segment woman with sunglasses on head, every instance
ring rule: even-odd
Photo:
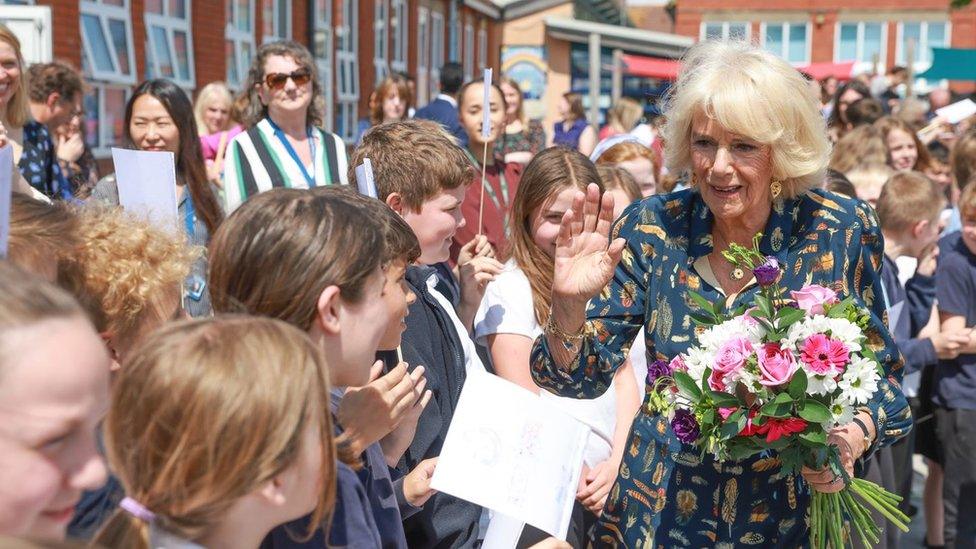
[[[227,146],[224,186],[227,212],[231,212],[252,196],[275,187],[306,188],[332,184],[347,184],[347,161],[344,144],[338,136],[322,129],[324,106],[324,96],[311,55],[305,47],[292,41],[280,41],[261,46],[252,62],[245,88],[250,96],[247,108],[242,114],[246,131],[236,136]]]

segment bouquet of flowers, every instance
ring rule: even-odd
[[[751,307],[743,306],[730,315],[723,314],[722,304],[713,304],[691,291],[690,296],[703,310],[692,317],[700,326],[697,344],[669,362],[657,361],[649,366],[648,382],[653,388],[650,404],[656,411],[668,415],[675,436],[720,460],[742,460],[758,454],[776,452],[785,471],[797,473],[805,466],[818,470],[828,467],[847,484],[839,493],[813,492],[810,510],[811,541],[814,547],[841,549],[845,546],[844,516],[867,547],[877,543],[880,532],[864,504],[874,508],[905,532],[909,518],[896,508],[901,498],[868,481],[849,477],[841,462],[838,447],[828,443],[828,432],[834,427],[850,423],[859,409],[865,406],[877,389],[884,373],[865,341],[870,314],[849,298],[840,300],[834,290],[813,284],[786,295],[778,283],[782,272],[775,258],[763,256],[758,250],[758,234],[751,249],[734,244],[723,254],[735,267],[752,272],[761,288]]]

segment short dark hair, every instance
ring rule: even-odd
[[[462,65],[456,62],[448,62],[441,68],[440,75],[440,83],[441,93],[451,95],[455,95],[460,89],[463,83],[463,69]]]
[[[882,104],[874,98],[866,97],[849,104],[846,114],[849,123],[854,127],[872,124],[884,116],[885,112]]]
[[[52,93],[58,93],[63,100],[70,100],[83,91],[83,84],[80,74],[69,64],[62,61],[56,60],[48,63],[37,63],[30,66],[28,70],[28,79],[29,99],[33,102],[45,102]]]
[[[947,166],[950,164],[950,149],[943,143],[937,140],[928,143],[927,148],[929,153],[930,159]]]

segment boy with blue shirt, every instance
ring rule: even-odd
[[[943,501],[945,510],[944,539],[946,547],[969,548],[976,547],[976,343],[971,334],[969,340],[961,349],[957,357],[940,361],[935,371],[933,399],[939,439],[943,448],[944,469]],[[969,184],[963,191],[958,204],[962,225],[962,230],[947,235],[940,240],[940,265],[936,275],[936,291],[941,328],[944,333],[973,327],[976,323],[976,185]]]

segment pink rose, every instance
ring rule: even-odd
[[[750,326],[755,326],[759,324],[758,320],[753,316],[753,313],[758,313],[759,311],[758,307],[755,306],[748,309],[743,313],[742,318],[745,323]]]
[[[797,291],[791,291],[791,295],[797,304],[797,307],[807,312],[808,315],[820,315],[825,314],[824,305],[838,303],[837,293],[828,288],[817,285],[808,285]]]
[[[723,421],[727,420],[732,414],[739,409],[735,407],[719,407],[718,412]]]
[[[746,360],[752,355],[754,350],[752,344],[747,339],[740,337],[735,337],[723,343],[716,354],[714,366],[713,370],[726,374],[740,370],[745,364]]]
[[[804,341],[801,353],[801,359],[811,370],[819,375],[842,373],[850,358],[850,351],[843,342],[829,338],[823,334],[815,334],[810,336]]]
[[[669,365],[672,372],[677,372],[679,371],[683,372],[687,372],[688,368],[683,359],[683,355],[676,355],[671,361]]]
[[[764,344],[758,355],[758,364],[760,372],[760,378],[759,383],[765,386],[775,387],[787,384],[799,367],[790,349],[783,349],[779,344],[773,343]]]
[[[726,390],[727,386],[725,379],[726,374],[718,370],[712,370],[708,380],[709,387],[713,390],[723,392]]]

